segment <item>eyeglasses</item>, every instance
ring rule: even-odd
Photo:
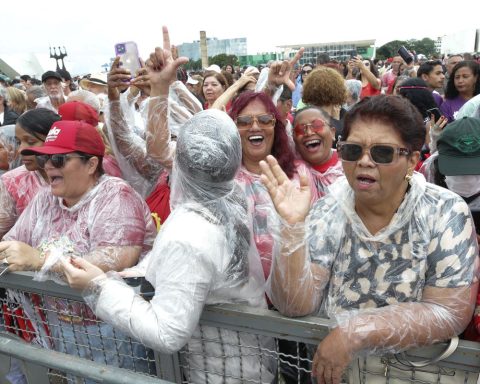
[[[83,155],[61,154],[55,154],[53,155],[36,155],[36,157],[37,163],[40,168],[45,168],[46,162],[50,160],[51,164],[56,168],[63,168],[68,160],[72,158],[89,158],[89,156]]]
[[[377,164],[382,165],[390,164],[396,162],[399,155],[406,156],[412,152],[408,149],[399,147],[392,144],[373,144],[368,147],[366,147],[358,143],[342,141],[337,144],[337,150],[340,158],[346,162],[355,162],[361,159],[364,153],[364,150],[367,150],[372,161]]]
[[[276,120],[274,116],[270,114],[262,114],[258,115],[245,115],[237,116],[235,122],[238,129],[250,129],[253,125],[255,121],[260,128],[269,128],[275,125]]]
[[[307,75],[313,71],[311,70],[302,70],[302,75]]]
[[[324,121],[320,119],[316,119],[311,122],[312,123],[302,124],[296,124],[294,128],[294,132],[296,136],[302,136],[306,134],[307,134],[307,129],[310,129],[312,133],[322,133],[324,130],[325,126],[329,125]]]

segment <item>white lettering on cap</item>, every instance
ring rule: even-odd
[[[59,128],[54,127],[52,128],[51,128],[45,140],[45,144],[47,142],[54,141],[57,139],[58,135],[61,131],[61,129]]]

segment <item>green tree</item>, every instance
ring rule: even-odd
[[[376,50],[376,57],[380,59],[384,60],[390,57],[397,55],[398,50],[403,44],[408,49],[406,41],[396,40],[389,42],[380,47]]]
[[[398,50],[402,45],[406,47],[409,51],[414,51],[418,54],[420,53],[428,56],[432,55],[436,53],[435,45],[435,41],[427,37],[420,40],[412,39],[405,41],[400,40],[396,40],[389,42],[378,48],[377,47],[376,54],[377,58],[382,59],[386,59],[393,56],[397,55]]]
[[[426,55],[427,57],[432,55],[436,53],[435,42],[435,41],[427,37],[420,40],[416,40],[414,39],[407,42],[409,46],[408,48],[412,50],[415,50],[418,55],[420,53]]]
[[[219,54],[210,58],[209,59],[209,65],[215,64],[221,67],[222,69],[225,65],[229,64],[234,65],[232,66],[238,65],[238,59],[236,55]]]
[[[201,59],[198,60],[191,60],[183,66],[187,71],[196,70],[202,70]]]

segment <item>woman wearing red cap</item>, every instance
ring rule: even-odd
[[[22,156],[34,155],[39,166],[50,180],[50,186],[39,191],[0,244],[0,257],[8,266],[9,271],[33,270],[38,280],[50,279],[62,281],[62,275],[57,272],[58,261],[75,256],[85,258],[105,271],[120,270],[135,265],[151,248],[156,232],[147,206],[134,190],[121,179],[104,175],[102,165],[105,147],[99,134],[93,126],[80,121],[60,121],[53,124],[42,146],[22,149]],[[73,339],[81,338],[83,327],[99,328],[93,315],[86,306],[47,298],[48,323],[60,325],[51,328],[53,340],[42,334],[42,327],[37,327],[37,337],[42,345],[52,343],[55,349],[73,354]],[[104,356],[81,347],[78,353],[82,356],[103,361]],[[85,320],[74,321],[80,317]],[[27,300],[23,305],[30,305]],[[104,332],[112,332],[110,328]]]

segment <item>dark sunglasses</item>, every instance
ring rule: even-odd
[[[311,70],[302,70],[302,74],[305,75],[307,75],[313,71]]]
[[[372,144],[369,148],[357,143],[342,141],[337,144],[337,150],[340,158],[346,162],[354,162],[360,160],[364,154],[364,150],[367,150],[372,161],[377,164],[383,165],[390,164],[396,161],[400,155],[405,156],[409,155],[411,151],[405,148],[402,148],[392,144]]]
[[[294,132],[296,136],[302,136],[306,134],[307,134],[307,129],[309,128],[310,129],[312,133],[316,133],[321,134],[324,130],[325,126],[329,125],[324,121],[320,119],[316,119],[311,122],[312,123],[302,124],[296,124],[294,128]]]
[[[36,155],[36,157],[37,163],[40,168],[45,168],[46,162],[50,160],[51,164],[56,168],[63,168],[68,160],[72,158],[83,158],[87,159],[91,157],[89,156],[84,155],[64,154],[55,154],[53,155]]]
[[[237,116],[235,122],[238,129],[250,129],[253,125],[255,121],[260,128],[268,128],[274,126],[276,120],[274,116],[270,114],[262,114],[258,115],[245,115]]]

